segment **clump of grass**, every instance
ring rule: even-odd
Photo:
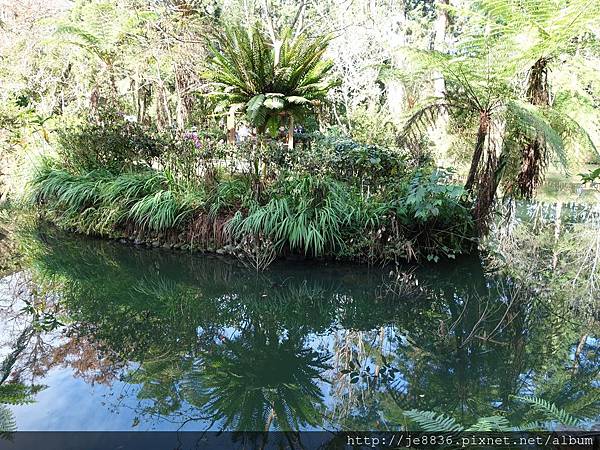
[[[73,211],[83,209],[87,205],[91,205],[98,201],[100,196],[100,192],[99,185],[106,179],[107,173],[99,171],[94,171],[82,176],[73,175],[65,170],[55,168],[45,160],[43,164],[36,173],[32,183],[34,187],[34,200],[38,203],[46,203],[50,201],[57,203]]]
[[[81,175],[75,175],[53,166],[52,162],[44,161],[32,181],[33,198],[36,203],[43,204],[59,225],[88,234],[108,234],[118,226],[128,221],[140,228],[159,232],[176,227],[182,221],[190,217],[194,211],[201,206],[203,198],[202,193],[179,184],[169,173],[149,170],[114,175],[107,172],[95,171]]]
[[[181,198],[177,194],[170,190],[160,190],[152,195],[146,195],[135,203],[129,211],[128,216],[132,221],[140,226],[151,230],[158,231],[174,228],[180,221],[190,216],[194,209],[193,199],[189,198]]]
[[[250,179],[247,177],[236,177],[233,178],[221,180],[216,186],[207,203],[210,205],[209,210],[210,215],[214,217],[224,211],[238,210],[248,203],[252,199],[253,195]]]
[[[246,217],[236,216],[231,223],[235,235],[240,237],[246,235],[267,236],[280,248],[287,245],[290,250],[298,250],[317,256],[344,246],[343,229],[348,224],[356,205],[356,199],[344,184],[330,179],[307,175],[305,176],[294,176],[281,180],[273,189],[273,197],[266,205],[254,204]]]
[[[120,203],[124,206],[130,206],[141,198],[156,192],[160,190],[167,185],[167,179],[163,173],[151,171],[144,171],[137,173],[124,173],[113,179],[105,185],[102,194],[102,201],[105,203]]]

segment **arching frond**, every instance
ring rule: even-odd
[[[552,108],[545,112],[552,127],[554,129],[561,135],[565,144],[569,147],[578,145],[585,149],[591,154],[600,159],[600,153],[588,131],[576,120],[568,114],[566,114],[555,108]]]
[[[409,116],[405,123],[402,131],[398,139],[399,143],[413,144],[419,140],[427,131],[435,126],[437,120],[442,114],[451,110],[453,106],[443,100],[435,99],[429,103],[419,107]]]
[[[565,146],[565,141],[561,135],[552,125],[542,110],[536,106],[515,100],[507,103],[507,121],[510,128],[510,138],[523,144],[537,140],[556,157],[561,166],[566,170],[568,169],[568,159]]]
[[[520,400],[533,406],[533,407],[537,412],[541,413],[546,420],[556,422],[567,427],[572,427],[577,428],[581,425],[579,420],[564,410],[552,403],[540,398],[529,396],[523,397],[516,397],[516,399]]]
[[[511,426],[508,420],[504,417],[496,415],[497,416],[492,416],[479,418],[477,422],[473,425],[467,429],[467,431],[476,432],[505,432],[514,430],[514,427]]]
[[[430,432],[459,432],[465,429],[453,419],[443,414],[438,414],[431,411],[420,411],[415,409],[404,412],[404,415],[419,427],[421,431]]]

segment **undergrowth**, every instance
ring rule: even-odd
[[[250,174],[223,175],[211,183],[192,183],[177,178],[171,172],[148,169],[116,173],[100,170],[79,174],[70,173],[52,160],[43,160],[31,183],[32,199],[51,221],[63,228],[91,235],[116,236],[128,229],[158,233],[172,231],[206,248],[228,244],[240,246],[243,253],[256,253],[254,249],[243,248],[252,243],[269,243],[269,252],[278,255],[293,253],[317,257],[328,257],[372,262],[405,259],[437,259],[441,256],[453,257],[470,247],[473,227],[463,190],[446,182],[446,174],[437,171],[408,173],[369,192],[353,183],[324,174],[304,174],[296,172],[282,172],[276,177],[257,186]]]

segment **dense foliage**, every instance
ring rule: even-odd
[[[473,227],[464,190],[453,184],[447,184],[447,174],[432,167],[417,167],[407,154],[332,137],[321,136],[292,151],[275,143],[261,153],[261,181],[256,185],[252,170],[253,155],[244,152],[245,147],[229,146],[203,136],[159,146],[152,140],[152,149],[160,148],[155,161],[167,161],[191,148],[196,149],[194,142],[201,142],[203,157],[197,159],[198,171],[191,174],[185,166],[171,166],[160,169],[153,168],[149,153],[142,158],[136,146],[137,128],[123,127],[103,130],[95,138],[129,143],[122,146],[106,146],[121,164],[112,166],[100,162],[95,165],[77,152],[59,151],[60,159],[45,159],[37,169],[32,184],[33,200],[48,213],[47,217],[62,227],[84,233],[116,237],[147,233],[174,236],[164,239],[172,244],[194,242],[198,248],[217,248],[224,245],[240,245],[251,236],[258,242],[268,240],[276,254],[297,253],[314,256],[329,256],[371,261],[422,258],[437,259],[439,255],[453,256],[468,249]],[[70,148],[74,139],[86,133],[66,130],[63,138]],[[239,162],[232,167],[227,162],[232,159]]]

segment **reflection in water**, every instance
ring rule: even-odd
[[[598,421],[600,402],[598,340],[565,299],[559,279],[552,278],[569,255],[564,250],[555,255],[544,242],[542,254],[534,254],[532,240],[518,252],[522,239],[545,239],[545,233],[527,234],[523,231],[522,210],[511,218],[513,231],[497,230],[496,236],[510,237],[493,242],[487,265],[493,265],[508,247],[520,261],[511,261],[511,271],[488,271],[477,258],[425,267],[390,278],[388,271],[362,267],[280,264],[259,277],[230,260],[134,249],[110,243],[42,233],[22,238],[30,256],[29,270],[16,276],[29,288],[12,290],[19,301],[3,306],[2,323],[11,322],[11,314],[20,316],[21,329],[34,330],[15,363],[31,384],[49,382],[49,389],[69,391],[77,379],[119,393],[103,411],[108,417],[126,407],[134,409],[133,423],[119,422],[117,429],[163,427],[170,423],[192,429],[270,430],[329,429],[395,429],[408,424],[405,412],[413,409],[443,413],[468,426],[480,418],[501,412],[514,425],[548,418],[515,396],[533,396],[545,399],[576,417]],[[34,342],[44,342],[39,358],[30,358]],[[86,424],[67,418],[69,429],[86,429]],[[50,375],[60,369],[69,373],[57,381]],[[542,270],[531,262],[536,259],[550,268]],[[538,279],[527,279],[533,269]],[[567,235],[568,224],[559,233]]]
[[[307,425],[319,425],[318,409],[322,404],[322,394],[316,382],[322,379],[321,372],[327,369],[327,356],[305,347],[301,336],[292,334],[282,339],[276,334],[259,330],[244,330],[240,335],[232,339],[222,338],[224,343],[208,348],[182,382],[184,398],[216,421],[221,421],[223,427],[239,430],[269,430],[273,423],[277,429],[288,431],[296,430]]]

